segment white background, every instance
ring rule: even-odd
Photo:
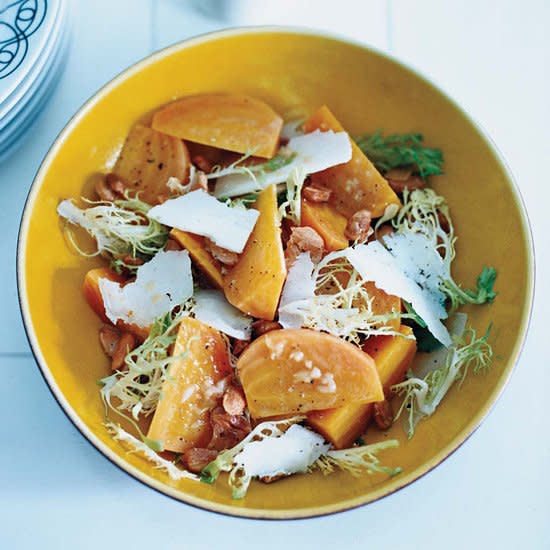
[[[73,5],[73,35],[68,64],[53,97],[21,148],[0,166],[1,213],[0,218],[0,301],[3,311],[0,332],[0,548],[97,548],[240,548],[449,548],[550,549],[550,363],[547,345],[549,308],[550,160],[550,2],[543,0],[516,1],[366,0],[257,0],[221,21],[197,12],[194,4],[179,0],[74,0]],[[23,334],[16,297],[15,250],[19,218],[34,173],[55,136],[81,104],[105,82],[133,62],[166,45],[198,33],[240,23],[278,23],[314,26],[349,36],[397,56],[430,77],[462,105],[488,130],[513,169],[530,214],[537,248],[537,297],[532,325],[523,356],[507,390],[486,422],[460,450],[426,477],[387,499],[357,510],[325,518],[291,522],[269,522],[232,519],[197,510],[153,492],[115,468],[85,441],[65,418],[40,377]]]

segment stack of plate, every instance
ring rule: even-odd
[[[68,36],[68,11],[67,0],[0,0],[0,163],[14,149],[36,118],[52,92],[63,64]]]

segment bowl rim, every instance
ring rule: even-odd
[[[350,510],[374,502],[408,486],[428,473],[449,457],[471,437],[494,407],[507,385],[523,351],[532,315],[535,283],[535,250],[530,222],[523,198],[513,174],[500,151],[483,127],[443,90],[412,66],[373,46],[323,30],[299,26],[281,25],[262,25],[233,27],[200,34],[175,43],[146,56],[123,70],[96,91],[70,118],[59,133],[45,155],[30,186],[24,206],[19,228],[16,259],[17,285],[18,298],[25,332],[35,361],[48,388],[64,413],[85,439],[104,457],[132,478],[166,496],[200,509],[229,516],[253,519],[285,520],[313,518]],[[223,38],[244,35],[271,33],[290,34],[323,38],[353,46],[386,60],[409,73],[439,94],[469,123],[474,127],[490,149],[506,174],[520,214],[527,256],[527,288],[518,335],[508,364],[504,366],[499,380],[488,401],[470,420],[457,436],[439,452],[419,467],[404,475],[396,476],[389,486],[372,490],[369,495],[362,495],[330,504],[293,510],[248,508],[214,502],[206,499],[179,492],[175,488],[149,476],[129,463],[103,443],[80,418],[63,394],[52,376],[34,333],[27,296],[27,287],[25,273],[25,253],[31,213],[45,173],[75,125],[101,99],[120,83],[144,68],[178,51]]]

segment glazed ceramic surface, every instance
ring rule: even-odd
[[[28,336],[40,367],[58,402],[83,434],[107,457],[136,478],[174,498],[215,511],[251,517],[283,518],[306,517],[343,510],[373,501],[404,486],[423,475],[454,451],[478,426],[502,390],[516,362],[526,332],[533,291],[533,260],[531,239],[523,206],[511,178],[493,146],[474,124],[454,103],[417,74],[387,57],[359,45],[305,31],[266,28],[223,31],[183,42],[147,58],[109,83],[81,109],[58,138],[43,163],[29,195],[20,232],[18,276],[21,305]],[[97,173],[109,171],[130,127],[159,106],[183,95],[227,91],[247,93],[265,100],[288,119],[301,118],[326,103],[351,134],[382,129],[388,132],[423,132],[427,143],[445,152],[445,175],[432,179],[434,188],[448,199],[458,235],[455,279],[471,287],[483,265],[495,266],[499,272],[497,284],[498,298],[492,305],[466,309],[474,327],[483,332],[491,321],[495,361],[488,375],[469,376],[461,387],[453,387],[433,417],[421,423],[409,442],[399,421],[386,435],[371,429],[365,436],[368,443],[389,437],[399,439],[400,447],[381,454],[384,464],[403,467],[403,473],[391,479],[381,476],[350,477],[347,473],[300,475],[269,485],[254,482],[244,500],[233,501],[224,478],[213,486],[186,480],[176,482],[110,438],[104,426],[104,413],[96,381],[109,372],[109,365],[97,341],[98,319],[86,304],[80,290],[85,272],[101,262],[77,256],[65,241],[55,206],[64,198],[91,194],[91,182]]]

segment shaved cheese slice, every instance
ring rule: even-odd
[[[290,268],[282,292],[279,308],[279,323],[285,328],[301,328],[303,321],[303,314],[300,310],[299,304],[314,297],[315,293],[315,282],[312,276],[314,266],[309,252],[299,254]]]
[[[439,301],[438,296],[431,293],[429,289],[420,287],[412,277],[407,276],[396,258],[377,241],[373,241],[367,245],[358,245],[353,248],[348,248],[345,253],[349,261],[365,281],[371,281],[380,289],[391,295],[395,295],[409,302],[419,316],[423,319],[431,333],[443,344],[448,347],[451,343],[451,339],[447,330],[440,320],[448,317],[443,303]]]
[[[242,252],[259,216],[259,212],[253,209],[245,210],[238,208],[233,208],[221,202],[203,190],[197,190],[167,201],[148,210],[148,217],[170,227],[208,237],[217,245],[227,250],[238,253]]]
[[[104,250],[110,243],[110,233],[99,229],[95,221],[96,216],[111,207],[104,205],[90,209],[83,210],[76,206],[72,200],[64,200],[57,206],[57,211],[58,215],[73,224],[78,225],[90,233],[96,239],[98,250]]]
[[[79,208],[70,200],[64,200],[58,204],[57,211],[58,215],[66,219],[70,222],[76,225],[79,225],[85,229],[89,228],[91,224],[85,215],[83,210]]]
[[[193,282],[191,270],[191,262],[187,251],[160,251],[148,262],[138,268],[135,281],[124,286],[104,278],[99,279],[99,287],[107,316],[114,324],[119,320],[142,327],[148,327],[158,318],[172,310],[175,306],[181,304],[193,295]]]
[[[350,138],[346,132],[335,133],[331,131],[323,132],[318,130],[314,132],[292,138],[286,147],[288,152],[296,154],[291,162],[274,171],[259,174],[255,177],[248,173],[235,173],[218,178],[214,193],[218,197],[233,197],[260,190],[274,184],[284,183],[294,169],[302,167],[306,174],[316,173],[336,165],[346,163],[351,159],[352,153]]]
[[[280,136],[281,140],[289,140],[299,136],[304,135],[303,128],[302,128],[304,120],[292,120],[284,123]]]
[[[200,290],[194,293],[195,305],[193,309],[195,318],[220,331],[232,337],[244,340],[250,339],[251,331],[251,326],[253,319],[249,316],[244,314],[230,304],[226,299],[223,293],[217,290]]]
[[[442,305],[445,300],[445,295],[440,288],[441,281],[450,278],[447,265],[434,247],[432,242],[424,233],[414,232],[394,233],[384,237],[384,246],[394,257],[399,266],[405,274],[423,288],[427,289]]]
[[[304,472],[322,455],[328,451],[330,446],[320,435],[297,424],[293,424],[285,433],[278,437],[266,437],[259,441],[251,441],[246,444],[241,452],[235,456],[234,463],[238,466],[243,468],[247,475],[252,477],[273,476],[281,474],[290,474]]]

